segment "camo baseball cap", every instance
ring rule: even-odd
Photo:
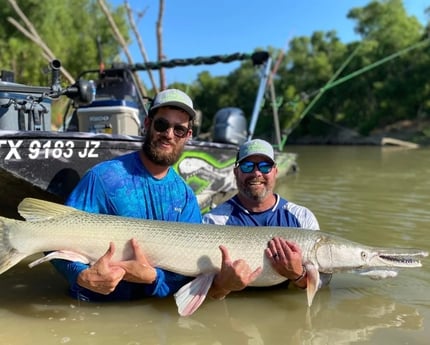
[[[266,141],[259,139],[255,139],[248,141],[241,145],[238,152],[236,162],[239,163],[246,158],[255,155],[260,155],[264,156],[268,158],[273,162],[275,162],[274,157],[274,151],[272,145]]]
[[[167,89],[158,93],[152,102],[150,107],[148,111],[149,116],[154,116],[154,110],[161,107],[168,106],[175,106],[183,110],[189,114],[191,120],[194,120],[196,116],[196,113],[193,107],[193,103],[191,99],[187,94],[180,90],[176,89]]]

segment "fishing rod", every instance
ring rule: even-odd
[[[360,46],[359,44],[353,52],[324,86],[316,91],[312,94],[310,96],[316,95],[300,115],[294,126],[291,127],[289,133],[284,135],[282,143],[282,147],[284,146],[288,138],[288,136],[297,126],[323,94],[324,92],[349,80],[361,74],[377,67],[387,62],[412,50],[424,47],[430,43],[430,39],[426,39],[411,46],[403,49],[384,58],[377,61],[370,65],[366,66],[351,73],[337,80],[335,80],[340,73],[352,59],[356,54]]]

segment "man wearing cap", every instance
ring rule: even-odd
[[[273,226],[296,227],[319,230],[319,224],[313,213],[305,207],[293,203],[281,197],[274,192],[278,170],[276,165],[273,148],[267,141],[255,139],[241,145],[238,152],[234,170],[238,191],[236,195],[204,215],[202,222],[223,225],[256,226]],[[298,245],[292,242],[276,237],[270,241],[266,250],[266,255],[270,259],[275,270],[302,289],[307,287],[306,270],[302,262],[301,250]],[[217,295],[222,297],[231,292],[222,288],[221,275],[218,280],[220,286]],[[326,276],[322,278],[321,284],[326,284],[331,277]],[[244,279],[242,286],[243,289],[246,285]],[[211,289],[215,290],[216,286]]]
[[[150,106],[147,117],[144,122],[146,134],[140,151],[127,154],[98,164],[86,173],[66,201],[67,205],[89,212],[158,220],[197,223],[201,223],[201,215],[197,200],[192,190],[171,166],[178,160],[188,139],[192,134],[192,124],[196,114],[193,108],[193,103],[189,96],[177,89],[167,89],[157,94]],[[71,295],[77,299],[91,301],[118,300],[128,300],[146,296],[168,296],[190,280],[189,278],[156,268],[150,266],[136,240],[130,240],[135,253],[134,258],[128,261],[117,263],[110,262],[115,250],[113,242],[105,254],[93,266],[62,260],[53,260],[54,267],[69,281]]]

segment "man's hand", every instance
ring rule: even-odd
[[[260,267],[253,271],[251,269],[245,260],[239,259],[232,262],[226,247],[220,245],[220,249],[222,254],[222,263],[220,272],[217,274],[209,291],[209,296],[219,299],[223,298],[232,291],[238,291],[243,289],[256,279],[263,269]]]
[[[306,288],[306,282],[305,275],[304,267],[302,261],[302,253],[300,247],[295,243],[276,236],[270,241],[266,250],[266,255],[272,262],[273,268],[281,275],[292,281],[296,285],[302,288]]]
[[[92,291],[106,295],[114,291],[119,282],[122,280],[126,272],[123,268],[112,266],[110,264],[115,251],[114,244],[111,242],[108,250],[102,257],[97,260],[95,264],[81,272],[78,277],[77,282],[79,285]]]
[[[136,239],[131,239],[130,243],[134,253],[134,259],[125,261],[116,262],[114,265],[120,267],[125,270],[125,274],[123,279],[130,282],[151,284],[156,280],[157,274],[155,268],[150,265]]]

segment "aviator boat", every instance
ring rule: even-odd
[[[260,71],[260,81],[249,126],[243,112],[238,108],[232,107],[220,109],[215,116],[211,141],[194,139],[188,142],[184,152],[174,167],[195,192],[203,212],[234,194],[236,190],[233,169],[238,145],[253,137],[270,71],[271,59],[267,52],[257,52],[253,54],[235,54],[183,60],[173,60],[144,64],[113,66],[109,69],[82,72],[76,83],[64,89],[58,84],[61,64],[58,60],[51,61],[52,83],[51,87],[34,87],[15,83],[10,73],[2,72],[0,83],[0,187],[2,192],[0,198],[0,216],[19,218],[16,210],[19,203],[24,197],[33,197],[63,203],[87,169],[100,162],[139,149],[142,141],[141,129],[146,112],[145,104],[147,100],[140,91],[134,75],[136,71],[186,65],[223,62],[251,59]],[[51,101],[62,95],[68,96],[75,106],[71,116],[65,118],[63,128],[57,131],[51,130]],[[274,145],[276,158],[281,176],[296,169],[296,154],[278,151]],[[98,77],[93,81],[83,78],[85,73],[96,72]]]

